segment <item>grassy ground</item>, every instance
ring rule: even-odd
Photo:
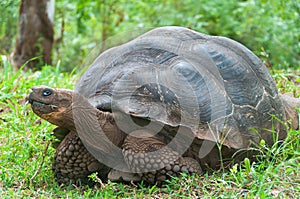
[[[87,187],[59,187],[55,181],[51,169],[51,162],[55,151],[51,146],[46,150],[48,142],[52,139],[50,134],[53,126],[34,115],[29,106],[24,103],[24,99],[34,85],[48,85],[54,87],[72,88],[78,76],[60,73],[58,67],[45,67],[39,72],[13,72],[10,66],[4,63],[4,67],[0,68],[0,192],[1,198],[119,198],[180,198],[184,197],[191,198],[201,197],[209,198],[295,198],[300,196],[300,131],[290,130],[288,137],[284,144],[279,147],[274,146],[270,149],[261,146],[261,157],[255,162],[250,164],[246,159],[242,164],[233,166],[229,171],[219,171],[201,176],[184,176],[172,179],[160,188],[155,186],[147,187],[140,184],[126,184],[110,182],[92,189]],[[292,75],[282,71],[278,71],[273,74],[278,84],[279,89],[283,92],[291,92],[299,96],[300,73]]]

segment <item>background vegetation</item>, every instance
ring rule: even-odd
[[[51,163],[55,151],[51,146],[46,150],[48,144],[52,137],[50,133],[54,126],[38,118],[24,102],[25,97],[34,85],[48,85],[54,87],[63,87],[72,89],[78,77],[76,69],[83,64],[93,49],[103,50],[108,46],[124,42],[142,31],[152,27],[166,25],[178,25],[188,27],[208,34],[228,36],[244,44],[264,60],[269,67],[273,67],[272,74],[281,92],[292,92],[296,97],[300,97],[300,73],[295,71],[300,69],[299,20],[299,12],[300,6],[297,0],[251,0],[245,1],[229,0],[225,1],[213,0],[167,0],[163,1],[91,0],[56,0],[55,28],[57,41],[53,54],[55,66],[46,66],[40,71],[35,72],[13,71],[5,56],[0,56],[0,198],[113,198],[117,197],[148,198],[179,198],[183,197],[224,198],[297,198],[300,194],[300,131],[290,130],[286,141],[281,145],[275,145],[269,149],[262,144],[257,161],[250,163],[246,160],[240,165],[235,165],[227,171],[218,171],[200,176],[184,176],[172,179],[160,188],[155,186],[147,187],[137,184],[107,183],[103,186],[99,185],[93,189],[86,187],[61,187],[55,182],[51,169]],[[17,32],[18,10],[19,0],[0,0],[0,55],[8,55],[12,50]],[[277,69],[293,69],[293,74],[284,70]],[[101,45],[105,39],[109,41],[105,45]],[[119,35],[110,39],[114,35]]]
[[[268,65],[278,69],[297,68],[300,66],[300,46],[299,41],[300,35],[300,15],[299,17],[300,3],[296,0],[229,0],[225,1],[213,0],[166,0],[162,1],[150,0],[131,1],[123,0],[79,0],[75,1],[67,0],[56,0],[55,23],[56,39],[61,42],[56,43],[55,49],[53,53],[54,63],[61,59],[62,69],[70,71],[76,66],[80,66],[94,47],[101,48],[102,43],[110,37],[117,34],[122,34],[113,44],[117,44],[132,37],[128,32],[136,34],[136,29],[147,29],[158,26],[173,25],[188,27],[206,34],[227,36],[244,44],[264,60]],[[9,54],[12,50],[14,43],[17,29],[18,13],[18,7],[20,0],[1,0],[0,5],[0,54]]]

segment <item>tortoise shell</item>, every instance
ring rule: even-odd
[[[262,139],[272,145],[274,132],[280,132],[278,136],[282,139],[286,133],[280,122],[285,120],[284,110],[274,82],[266,67],[251,51],[241,44],[225,37],[205,35],[189,29],[180,27],[160,27],[152,30],[127,43],[110,49],[101,54],[86,71],[76,85],[75,91],[87,98],[91,104],[103,111],[122,112],[125,118],[116,123],[122,131],[130,132],[142,126],[156,131],[154,123],[163,125],[167,127],[184,127],[190,129],[196,138],[218,142],[235,149],[246,148]],[[144,118],[146,123],[141,125],[134,121],[134,118]]]

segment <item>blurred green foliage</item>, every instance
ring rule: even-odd
[[[1,0],[0,3],[0,50],[0,54],[8,54],[12,50],[14,41],[13,41],[16,36],[17,30],[17,26],[19,11],[18,7],[19,5],[19,0]]]
[[[225,1],[213,0],[167,0],[163,1],[149,0],[132,1],[124,0],[79,0],[75,1],[67,0],[56,0],[55,23],[56,38],[60,38],[62,31],[63,33],[62,42],[57,43],[53,52],[54,63],[61,59],[61,65],[64,70],[71,70],[76,66],[80,66],[94,48],[103,50],[102,42],[117,34],[121,35],[108,41],[114,43],[107,46],[119,44],[135,36],[140,32],[135,29],[147,29],[159,26],[174,25],[187,27],[204,33],[229,37],[242,43],[250,49],[270,66],[277,69],[300,68],[300,19],[299,15],[300,5],[298,0],[229,0]],[[21,1],[5,0],[1,0],[0,12],[2,13],[0,17],[0,54],[8,54],[12,49],[13,44],[17,29],[18,11],[18,3]],[[64,26],[61,25],[64,20]]]

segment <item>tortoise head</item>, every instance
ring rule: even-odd
[[[27,98],[28,101],[31,105],[33,112],[42,118],[53,124],[58,125],[56,126],[70,127],[74,126],[72,116],[72,101],[74,93],[73,91],[64,89],[60,89],[52,88],[44,86],[39,86],[37,87],[33,87],[31,92]]]

